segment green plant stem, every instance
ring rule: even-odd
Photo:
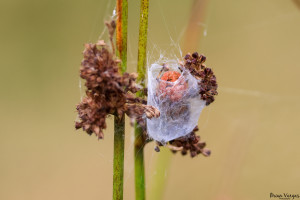
[[[137,124],[135,124],[135,138],[134,147],[135,169],[135,186],[136,200],[145,200],[145,182],[144,161],[144,151],[145,139],[143,135],[143,131],[141,127]],[[148,24],[148,20],[149,0],[141,0],[140,11],[139,39],[138,48],[138,64],[137,68],[138,76],[137,80],[145,89],[145,82],[146,66],[145,68],[146,60],[146,52],[147,40]],[[142,92],[139,92],[136,96],[143,97],[146,95]]]
[[[116,113],[114,121],[114,150],[113,173],[113,200],[123,200],[123,188],[124,166],[124,149],[125,127],[125,116],[118,117]],[[116,39],[117,53],[121,60],[120,69],[121,73],[125,73],[127,66],[127,35],[128,13],[128,4],[127,0],[117,0],[117,12],[116,35]]]
[[[117,4],[116,8],[117,12],[116,34],[116,39],[117,53],[120,58],[122,62],[120,66],[120,70],[122,73],[126,72],[127,64],[127,37],[128,17],[128,1],[126,0],[117,0]]]
[[[145,181],[144,162],[144,146],[145,142],[143,136],[143,131],[141,127],[138,126],[140,125],[135,124],[135,138],[134,149],[135,163],[134,161],[135,167],[135,186],[136,200],[144,200],[145,198]]]
[[[145,82],[146,66],[145,68],[146,60],[146,50],[147,42],[148,22],[148,16],[149,4],[149,0],[141,0],[140,15],[139,34],[138,53],[138,64],[137,68],[138,76],[137,81],[141,83],[144,88],[145,86]],[[143,94],[139,95],[142,96],[143,96]]]
[[[124,164],[124,142],[125,124],[124,115],[121,119],[116,116],[115,115],[114,126],[114,151],[113,172],[113,199],[116,200],[122,200],[123,198],[123,184]]]

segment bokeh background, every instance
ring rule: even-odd
[[[299,0],[255,0],[251,1],[229,0],[182,1],[166,0],[151,0],[149,18],[149,61],[157,58],[162,53],[166,56],[180,56],[179,46],[185,52],[199,51],[208,57],[206,64],[214,69],[219,83],[219,93],[215,102],[204,110],[199,120],[200,134],[213,152],[210,158],[199,156],[193,159],[188,156],[174,155],[167,149],[161,149],[160,153],[154,152],[154,143],[147,144],[145,151],[146,185],[148,199],[196,200],[200,199],[215,200],[268,200],[270,193],[300,193],[300,127],[300,81],[300,13]],[[84,43],[96,41],[101,33],[107,38],[103,22],[111,17],[115,4],[113,0],[0,0],[0,53],[1,57],[0,88],[1,94],[0,113],[0,200],[53,200],[111,199],[112,194],[113,118],[108,119],[109,125],[105,133],[105,139],[98,141],[96,137],[74,129],[76,114],[75,106],[84,94],[80,87],[79,70]],[[129,0],[129,31],[128,71],[135,71],[136,67],[139,7],[139,1]],[[124,199],[134,199],[133,130],[127,122],[126,137]]]

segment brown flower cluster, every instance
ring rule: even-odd
[[[76,130],[81,128],[89,134],[95,133],[99,138],[103,138],[103,131],[106,127],[106,117],[110,114],[115,115],[121,118],[125,113],[132,118],[137,118],[141,119],[144,114],[149,118],[158,117],[160,113],[157,109],[151,106],[147,106],[145,100],[138,98],[136,98],[134,94],[140,89],[136,83],[137,73],[124,73],[122,76],[119,72],[119,65],[120,61],[116,59],[114,53],[108,50],[108,46],[101,40],[96,44],[86,44],[83,54],[84,58],[81,64],[80,73],[80,77],[85,80],[86,92],[86,96],[77,107],[79,121],[76,122],[75,126]],[[109,30],[115,27],[113,26],[108,26]],[[109,31],[111,35],[114,31]]]
[[[188,54],[183,58],[185,59],[184,66],[186,68],[190,71],[192,75],[194,75],[197,79],[201,79],[200,86],[200,91],[201,99],[205,100],[207,105],[211,104],[214,100],[214,96],[218,94],[217,89],[218,85],[216,81],[216,77],[213,72],[211,68],[206,67],[204,63],[206,61],[206,57],[204,55],[200,55],[196,52],[191,55],[192,54]]]
[[[170,141],[168,146],[171,150],[171,151],[175,153],[180,150],[182,155],[187,155],[188,151],[189,152],[191,157],[195,157],[196,155],[201,154],[207,157],[208,156],[210,156],[211,152],[209,149],[205,148],[206,144],[206,143],[200,140],[200,136],[196,135],[195,132],[199,130],[197,126],[196,126],[192,132],[187,136],[183,137]]]
[[[106,124],[105,120],[108,114],[115,114],[121,117],[126,112],[125,104],[127,101],[127,92],[129,91],[133,93],[137,91],[137,88],[135,83],[136,75],[125,73],[123,76],[119,74],[119,62],[107,48],[107,46],[103,41],[100,41],[96,44],[86,44],[83,54],[84,58],[81,64],[80,73],[80,77],[86,80],[85,84],[86,88],[86,96],[83,100],[77,107],[80,121],[76,123],[76,129],[82,128],[89,134],[95,133],[99,138],[103,138],[103,134],[102,130],[106,128]]]

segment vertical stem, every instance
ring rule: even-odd
[[[138,52],[138,64],[137,68],[138,76],[137,81],[141,83],[144,88],[145,86],[145,80],[146,66],[145,68],[146,60],[146,50],[147,42],[148,22],[148,16],[149,0],[141,0],[140,15],[139,35]],[[143,94],[140,95],[143,96]]]
[[[144,147],[145,141],[143,135],[143,131],[141,127],[137,124],[135,124],[135,136],[134,149],[135,163],[134,161],[135,167],[135,186],[136,200],[144,200],[145,198],[145,181],[144,162]]]
[[[124,166],[124,147],[125,125],[125,115],[121,116],[120,119],[116,114],[114,121],[114,150],[113,173],[113,200],[123,200],[123,188]],[[126,70],[127,64],[127,34],[128,12],[128,4],[127,0],[117,0],[117,12],[116,35],[116,39],[117,53],[121,60],[120,70],[123,74]]]
[[[125,124],[124,115],[121,119],[116,116],[115,115],[114,126],[114,151],[113,172],[113,200],[122,200],[123,198],[123,184],[124,164],[124,142]]]
[[[117,14],[116,33],[116,39],[117,53],[120,58],[122,62],[120,66],[120,69],[123,74],[126,70],[127,66],[127,36],[128,16],[128,1],[126,0],[117,0],[116,10]]]
[[[143,131],[141,127],[137,124],[135,124],[135,141],[134,145],[135,167],[135,184],[136,200],[145,200],[145,182],[144,161],[144,149],[145,139],[143,135]],[[138,64],[137,68],[138,76],[137,80],[145,89],[145,82],[146,66],[145,68],[146,60],[146,49],[147,43],[148,21],[148,16],[149,0],[141,0],[140,15],[139,35],[138,52]],[[139,92],[137,95],[140,97],[144,97],[145,96],[143,92]]]

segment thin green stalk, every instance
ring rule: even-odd
[[[115,115],[114,126],[114,152],[113,173],[113,199],[116,200],[122,200],[123,198],[123,184],[124,164],[124,142],[125,124],[124,115],[121,119],[116,116]]]
[[[120,118],[115,115],[114,124],[114,150],[113,173],[113,200],[123,200],[123,188],[124,166],[124,153],[125,119],[124,115]],[[117,0],[117,12],[116,35],[116,39],[117,53],[121,60],[120,70],[123,74],[126,70],[127,66],[127,34],[128,12],[128,4],[127,0]]]
[[[144,200],[145,198],[145,181],[144,162],[144,149],[145,141],[143,135],[143,131],[141,127],[138,126],[140,125],[135,124],[135,138],[134,149],[135,163],[134,161],[135,167],[135,186],[136,200]]]
[[[138,76],[137,81],[141,83],[144,88],[145,86],[145,82],[146,66],[145,68],[146,60],[146,50],[147,42],[148,22],[148,16],[149,4],[149,0],[141,0],[140,15],[139,35],[138,52],[138,64],[137,68]],[[140,94],[140,96],[143,96],[143,94]]]
[[[128,17],[128,1],[126,0],[117,0],[117,4],[116,8],[117,12],[116,34],[116,39],[117,53],[119,57],[120,57],[122,62],[120,68],[120,69],[122,73],[126,72],[127,64],[127,37]]]
[[[145,141],[142,128],[137,124],[135,124],[135,141],[134,145],[135,167],[135,184],[136,200],[145,200],[145,183],[144,160],[144,147]],[[146,66],[145,68],[146,60],[146,50],[147,42],[148,22],[148,18],[149,0],[141,0],[140,13],[139,37],[138,50],[138,64],[137,68],[138,76],[137,80],[145,89],[145,82]],[[145,96],[143,92],[139,92],[137,95],[140,97],[144,97]]]

